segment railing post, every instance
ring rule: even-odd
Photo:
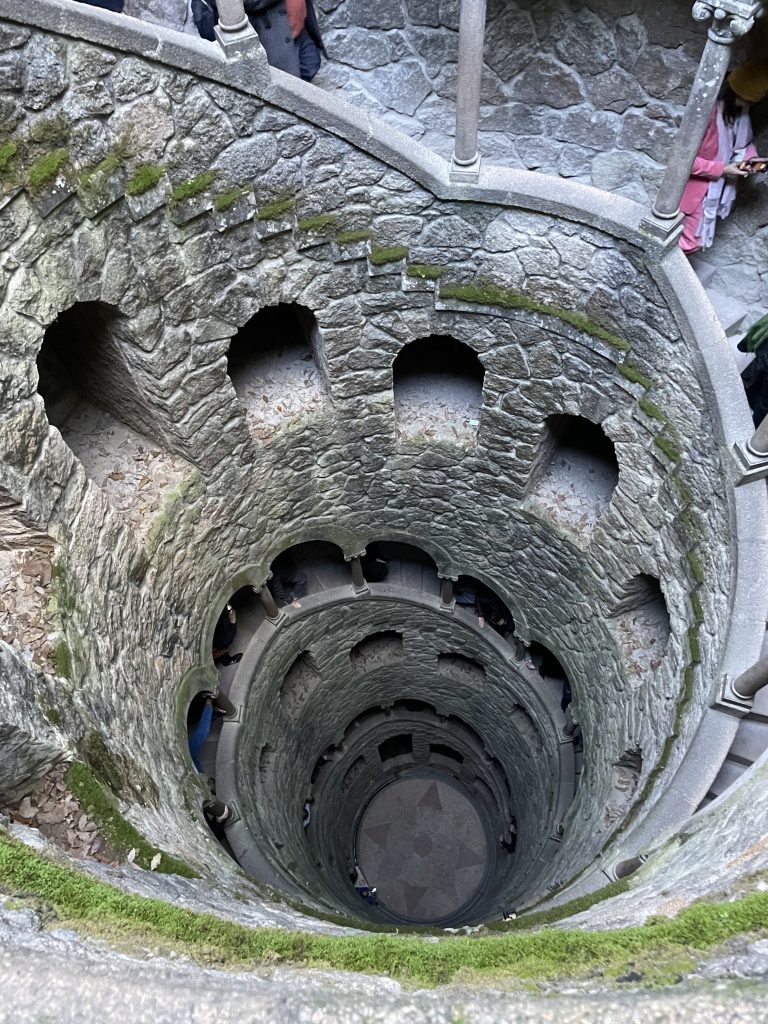
[[[280,621],[283,614],[279,608],[268,586],[266,581],[259,587],[255,586],[252,588],[259,597],[263,606],[268,620],[274,624]],[[268,578],[271,578],[271,572]]]
[[[480,161],[477,145],[486,12],[486,0],[461,0],[459,31],[459,49],[454,154],[449,173],[450,180],[457,181],[475,182],[479,179]]]
[[[219,0],[217,5],[219,17],[214,32],[217,40],[224,51],[228,59],[235,57],[254,48],[260,47],[258,37],[245,12],[243,0]]]
[[[760,689],[768,685],[768,657],[764,657],[757,662],[749,669],[742,673],[733,683],[733,690],[740,699],[752,699]]]
[[[674,141],[663,179],[650,215],[643,220],[642,228],[667,246],[678,242],[683,219],[679,209],[681,199],[706,130],[708,122],[729,65],[732,47],[735,40],[750,31],[755,21],[765,10],[762,0],[698,0],[693,6],[693,17],[699,21],[713,20],[681,124]]]
[[[365,553],[365,548],[364,550],[353,555],[344,555],[344,560],[350,564],[354,593],[359,596],[370,592],[362,570],[361,558]]]
[[[454,585],[458,577],[440,576],[440,608],[446,610],[453,610],[455,606]]]

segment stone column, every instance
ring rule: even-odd
[[[733,690],[740,699],[752,699],[758,691],[768,684],[768,657],[764,657],[757,662],[749,669],[742,673],[733,683]]]
[[[644,219],[642,228],[666,244],[677,243],[682,222],[679,205],[729,64],[732,46],[736,39],[750,31],[757,17],[763,13],[763,0],[697,0],[693,7],[693,17],[699,21],[713,20],[687,104],[650,217]]]
[[[486,0],[461,0],[456,118],[454,154],[449,173],[450,180],[475,182],[479,179],[480,161],[477,146],[480,97],[483,66],[483,55],[486,14]]]
[[[768,416],[766,416],[748,441],[734,444],[734,452],[741,474],[738,484],[748,483],[768,477]]]
[[[233,720],[237,718],[238,709],[235,704],[226,695],[220,691],[215,696],[213,702],[215,708],[223,713],[226,719]]]
[[[455,605],[454,592],[454,587],[457,577],[441,576],[440,577],[440,608],[446,610],[453,610]]]
[[[361,557],[365,554],[364,550],[351,556],[344,556],[346,562],[350,563],[354,593],[358,595],[369,593],[369,589],[368,584],[364,577],[361,562]]]
[[[278,607],[272,594],[266,582],[259,588],[254,588],[259,596],[266,613],[267,619],[271,622],[276,623],[280,618],[282,613]]]
[[[217,40],[225,52],[228,59],[235,58],[252,49],[260,48],[258,37],[245,12],[243,0],[219,0],[217,5],[219,18],[214,31]]]

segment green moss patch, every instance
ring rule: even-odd
[[[647,390],[652,387],[652,381],[636,367],[626,362],[618,366],[619,373],[626,379],[633,383],[635,383]]]
[[[305,966],[382,974],[426,985],[446,984],[458,975],[535,979],[619,972],[642,954],[675,961],[691,950],[702,951],[742,933],[761,933],[768,918],[768,894],[756,893],[729,903],[692,905],[673,920],[658,918],[643,927],[588,932],[552,929],[485,937],[450,937],[437,942],[392,934],[336,937],[267,928],[252,929],[205,914],[199,914],[156,900],[130,895],[73,869],[60,866],[6,836],[0,834],[0,883],[9,892],[33,894],[51,904],[62,920],[88,928],[100,928],[120,937],[139,936],[146,943],[168,943],[199,960],[213,955],[219,964],[234,965],[284,962]]]
[[[70,650],[66,642],[60,641],[53,649],[51,653],[51,660],[53,664],[56,675],[67,678],[71,678],[72,672],[72,659]]]
[[[98,163],[89,168],[82,173],[80,177],[80,183],[83,188],[87,189],[104,182],[121,166],[121,157],[116,153],[111,153]]]
[[[648,416],[653,419],[663,423],[667,423],[667,418],[658,405],[657,405],[645,396],[639,399],[638,406]]]
[[[657,436],[654,440],[655,445],[660,449],[669,460],[676,463],[680,462],[682,458],[682,454],[678,446],[672,441],[662,436]]]
[[[177,206],[188,200],[196,198],[207,192],[219,173],[216,169],[210,169],[177,185],[172,189],[170,197],[170,205]]]
[[[673,484],[678,492],[685,508],[689,508],[693,503],[693,492],[683,479],[679,475],[675,475],[672,479]]]
[[[363,228],[359,229],[351,229],[340,232],[336,234],[335,239],[336,243],[343,245],[348,245],[367,241],[372,237],[372,231],[368,228]]]
[[[28,188],[34,193],[41,191],[46,185],[50,184],[69,162],[69,153],[67,149],[61,148],[42,155],[33,162],[27,170],[26,181]]]
[[[285,196],[276,199],[265,205],[257,208],[256,215],[256,219],[261,220],[275,220],[294,210],[296,203],[296,198],[292,196]]]
[[[487,926],[490,931],[509,931],[528,930],[549,925],[588,910],[596,904],[629,890],[629,879],[622,879],[610,883],[602,888],[546,910],[523,914],[513,921],[507,922],[493,922]]]
[[[408,254],[408,248],[404,246],[393,246],[385,247],[373,246],[368,257],[370,263],[375,266],[381,266],[400,261],[406,258]]]
[[[688,633],[688,640],[691,659],[693,663],[701,663],[701,656],[699,636],[699,625],[689,628]]]
[[[49,723],[55,727],[59,727],[61,724],[61,716],[58,710],[52,707],[46,707],[43,712]]]
[[[553,316],[575,328],[595,337],[622,351],[629,351],[631,346],[623,339],[580,313],[555,307],[539,301],[514,289],[507,289],[492,283],[476,283],[474,284],[450,284],[442,286],[440,290],[440,298],[460,300],[464,302],[498,306],[502,308],[517,309]]]
[[[698,554],[694,551],[689,551],[686,556],[688,561],[692,576],[697,585],[702,585],[705,579],[703,567]]]
[[[327,213],[320,213],[303,219],[297,223],[298,229],[303,232],[328,232],[336,227],[337,223],[337,216]]]
[[[18,151],[18,145],[13,141],[9,140],[0,145],[0,174],[6,173],[13,159],[16,155]]]
[[[236,186],[218,194],[215,198],[213,204],[216,212],[223,213],[231,209],[242,196],[247,194],[249,190],[241,186]]]
[[[699,595],[696,591],[692,591],[690,595],[690,600],[695,620],[697,625],[702,625],[704,621],[704,614],[701,600]]]
[[[157,185],[165,172],[164,166],[145,163],[138,165],[134,173],[127,184],[126,191],[128,195],[136,197],[142,195]]]
[[[139,832],[121,815],[113,798],[97,779],[89,767],[79,762],[71,762],[66,774],[66,783],[85,811],[97,824],[110,845],[122,856],[126,856],[131,849],[136,850],[135,863],[142,868],[149,869],[153,858],[159,853],[161,857],[157,871],[189,877],[198,877],[197,873],[184,862],[149,844]]]
[[[438,265],[411,264],[406,269],[406,276],[424,280],[438,280],[445,272],[446,268]]]

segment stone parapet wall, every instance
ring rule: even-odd
[[[754,562],[764,543],[764,499],[731,491],[727,445],[750,430],[745,402],[715,326],[679,297],[697,286],[678,253],[661,257],[637,230],[641,209],[583,187],[516,171],[489,171],[478,188],[448,186],[444,161],[314,89],[274,72],[261,96],[240,65],[228,66],[212,47],[144,26],[126,34],[119,19],[65,8],[48,32],[9,25],[2,38],[8,64],[18,78],[10,127],[20,146],[0,211],[6,281],[0,318],[4,393],[0,484],[55,541],[61,635],[70,652],[70,684],[60,707],[63,733],[74,743],[95,727],[124,755],[155,769],[160,805],[134,808],[133,816],[162,847],[205,859],[207,846],[191,811],[199,800],[183,751],[167,742],[177,731],[175,696],[185,673],[202,668],[199,650],[232,580],[323,525],[364,541],[394,533],[449,551],[452,568],[492,581],[529,637],[547,643],[569,668],[587,743],[600,736],[582,799],[592,815],[604,807],[605,781],[624,749],[642,747],[645,795],[654,798],[683,759],[705,708],[718,694],[720,662],[746,668],[760,647],[759,622],[735,597],[746,584],[736,545]],[[115,512],[47,420],[34,369],[47,324],[77,301],[104,301],[127,317],[126,366],[163,443],[196,467],[142,541]],[[225,369],[229,339],[261,306],[298,301],[316,314],[327,370],[331,410],[255,444]],[[391,364],[404,343],[431,334],[452,335],[476,351],[487,372],[477,446],[396,443]],[[621,474],[614,499],[588,542],[524,502],[546,416],[564,412],[601,421],[615,446]],[[629,577],[644,572],[659,576],[672,619],[672,640],[662,668],[634,691],[628,684],[611,615]],[[35,193],[27,175],[43,153],[33,134],[43,122],[69,126],[61,174]],[[152,189],[126,196],[142,162],[165,168]],[[119,159],[95,197],[82,175],[113,154]],[[219,175],[189,201],[169,194],[211,168]],[[40,24],[55,5],[34,0],[23,16]],[[406,268],[440,268],[437,287]],[[697,804],[696,793],[679,793],[679,815]],[[223,211],[214,202],[235,187],[243,192]],[[699,785],[718,770],[716,747]],[[491,282],[495,290],[468,293],[460,287]],[[12,20],[20,15],[2,0],[0,13]],[[343,241],[348,231],[370,233],[366,239]]]

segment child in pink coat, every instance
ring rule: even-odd
[[[768,66],[752,61],[734,70],[729,76],[721,97],[714,107],[681,202],[684,224],[680,246],[687,254],[710,247],[714,239],[716,220],[725,218],[730,214],[736,195],[736,181],[759,171],[757,151],[752,144],[752,128],[748,108],[768,95]]]

